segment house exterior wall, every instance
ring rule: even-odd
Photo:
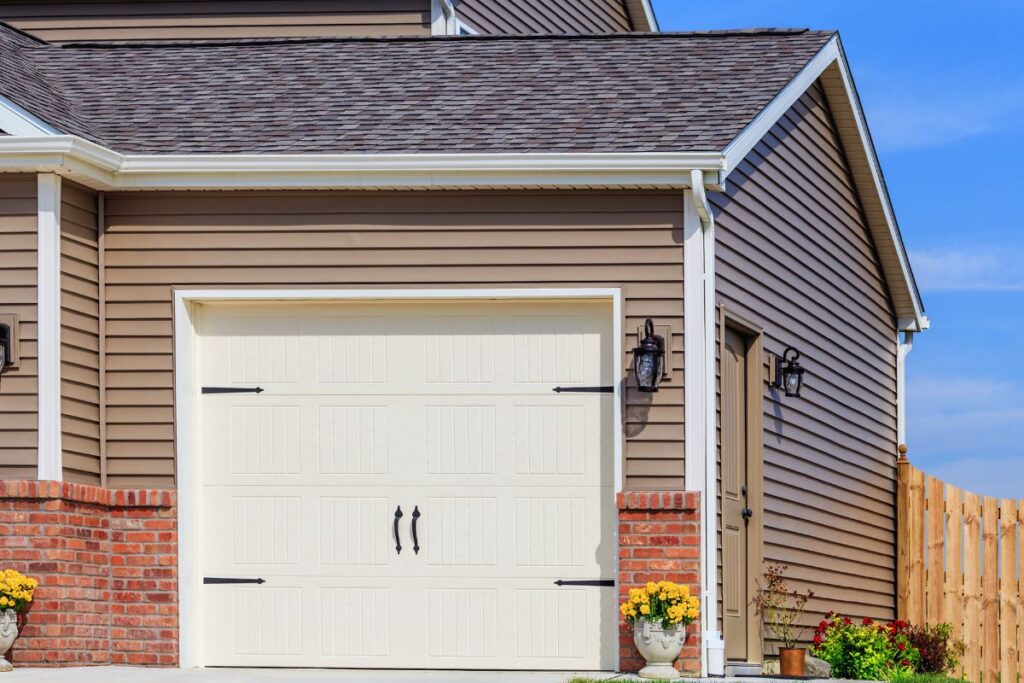
[[[238,0],[186,0],[182,2],[151,2],[143,0],[118,0],[114,2],[68,1],[22,2],[3,0],[0,4],[0,19],[18,28],[51,42],[110,40],[156,40],[411,35],[431,35],[431,0],[290,0],[286,3],[264,0],[245,2]]]
[[[106,421],[106,473],[110,487],[171,487],[175,485],[171,304],[172,288],[259,287],[379,288],[622,287],[624,292],[623,348],[631,350],[646,316],[672,328],[671,375],[654,395],[627,390],[624,462],[625,486],[630,489],[679,490],[683,489],[682,192],[619,192],[305,193],[297,192],[108,194],[105,201]]]
[[[457,16],[480,33],[489,34],[569,33],[616,33],[634,30],[625,6],[621,0],[464,0],[457,4]]]
[[[719,304],[763,328],[765,352],[780,354],[789,344],[797,347],[806,371],[804,389],[800,398],[787,398],[764,387],[764,560],[787,564],[798,587],[812,588],[816,596],[808,606],[807,623],[819,621],[824,611],[834,609],[854,617],[893,618],[894,586],[897,325],[877,255],[868,231],[839,139],[821,88],[817,84],[804,95],[729,176],[726,192],[709,195],[716,215]]]
[[[99,366],[99,267],[96,193],[64,179],[61,192],[61,370],[62,455],[63,475],[66,481],[90,484],[101,484]]]
[[[37,320],[37,293],[36,282],[37,260],[37,184],[36,175],[0,175],[0,314],[18,314],[20,326],[20,365],[16,368],[10,368],[0,375],[0,479],[36,478],[37,473]]]

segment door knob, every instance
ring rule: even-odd
[[[744,520],[749,520],[752,516],[753,515],[753,511],[749,508],[744,508],[741,513],[742,516]]]

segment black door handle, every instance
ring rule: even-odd
[[[399,505],[394,513],[393,532],[396,543],[396,553],[400,555],[402,548],[400,540],[399,522],[403,515],[403,514]]]
[[[413,549],[415,554],[418,554],[420,547],[418,543],[417,530],[417,522],[421,515],[416,505],[412,514],[412,521],[411,530],[414,543]]]
[[[741,513],[742,516],[744,520],[749,520],[752,516],[753,515],[753,511],[749,508],[744,508]]]

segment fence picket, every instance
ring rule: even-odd
[[[909,533],[914,540],[913,547],[909,560],[910,566],[907,601],[907,611],[909,621],[916,623],[925,623],[926,591],[924,516],[926,502],[924,485],[925,481],[923,472],[912,467],[910,471],[908,497],[911,508],[908,518]]]
[[[982,618],[983,634],[982,651],[984,683],[997,683],[999,671],[999,599],[998,576],[999,507],[997,499],[987,496],[983,498],[982,521],[983,560],[982,569]]]
[[[951,624],[953,638],[959,640],[963,639],[964,629],[963,558],[963,505],[961,490],[947,483],[945,490],[946,527],[945,532],[947,549],[946,556],[947,561],[945,575],[945,599],[942,617],[937,623],[946,622]],[[933,615],[929,615],[929,622],[936,623]]]
[[[1017,639],[1017,659],[1018,671],[1024,673],[1024,500],[1019,500],[1017,507],[1018,547],[1018,559],[1019,575],[1016,582],[1017,590],[1017,597],[1016,604],[1019,616],[1019,625]]]
[[[977,637],[981,634],[981,596],[980,513],[980,500],[976,494],[966,493],[964,497],[964,542],[965,546],[964,569],[964,628],[966,649],[964,660],[964,668],[968,680],[976,683],[981,680],[981,638]]]
[[[945,595],[944,585],[945,571],[945,558],[944,535],[946,513],[943,492],[943,483],[932,475],[926,478],[927,488],[927,558],[926,581],[927,590],[926,605],[926,616],[941,614]]]
[[[1017,608],[1016,551],[1017,509],[1014,501],[1004,499],[1000,501],[999,516],[999,642],[1000,681],[1017,681]]]

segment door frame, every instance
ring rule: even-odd
[[[756,592],[758,579],[763,571],[764,555],[764,419],[763,415],[764,385],[766,374],[766,360],[764,354],[764,334],[762,326],[722,305],[719,309],[719,360],[725,357],[725,329],[731,328],[750,340],[746,355],[746,383],[747,483],[748,489],[747,504],[754,513],[747,531],[747,594],[752,597]],[[749,647],[748,660],[752,663],[763,663],[763,636],[759,622],[748,604],[749,616],[747,634]],[[719,514],[721,514],[721,489],[716,492]],[[721,530],[716,526],[716,532],[721,543]],[[718,594],[717,598],[720,602],[724,596]]]
[[[613,432],[613,498],[606,503],[614,509],[616,493],[622,492],[624,440],[622,418],[624,391],[623,361],[624,327],[622,288],[399,289],[183,289],[173,288],[173,365],[175,440],[175,466],[177,491],[179,668],[204,667],[200,645],[203,641],[201,596],[202,592],[200,525],[199,439],[196,413],[198,406],[196,331],[193,306],[198,303],[229,302],[281,303],[285,302],[408,301],[434,302],[448,300],[553,300],[586,299],[609,301],[612,305],[612,371],[614,390],[612,426]],[[619,670],[618,642],[611,644],[615,649],[615,669]],[[618,576],[618,553],[614,553],[615,571]],[[609,618],[618,619],[618,609]],[[613,542],[617,545],[617,531]]]

